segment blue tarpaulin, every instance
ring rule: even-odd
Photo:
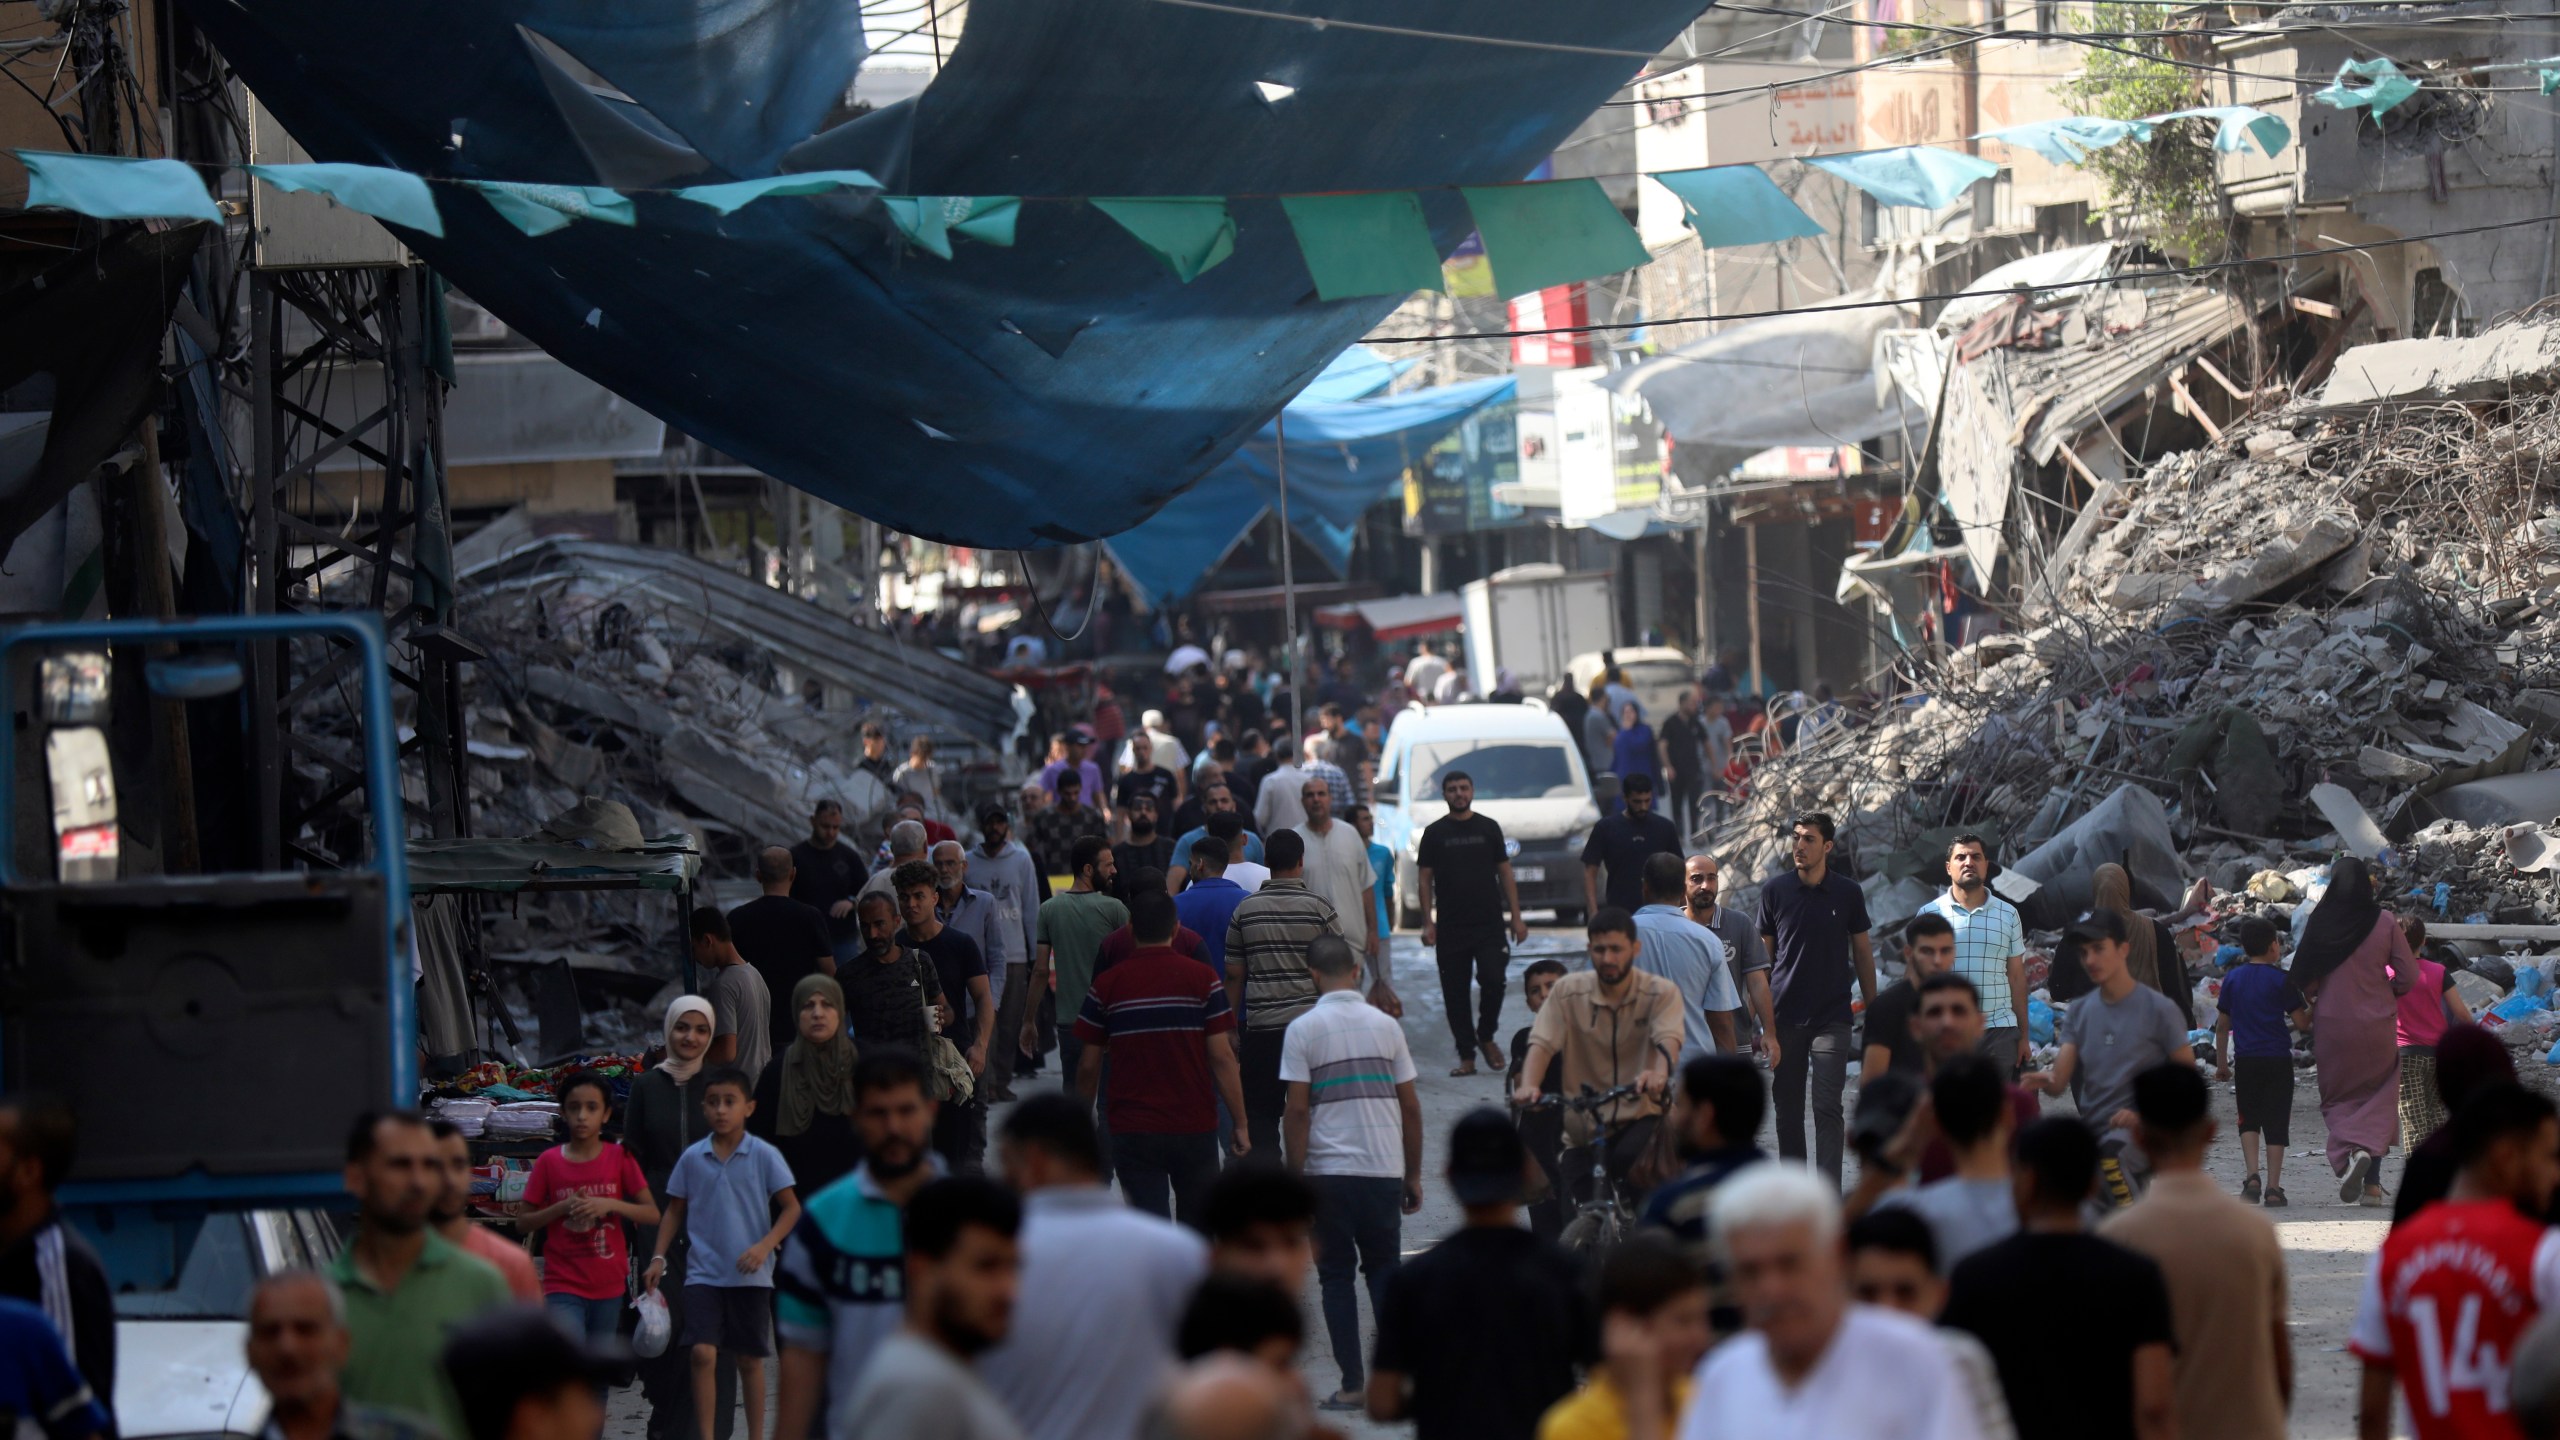
[[[1187,284],[1083,196],[1238,196],[1515,183],[1626,80],[1628,52],[1655,53],[1696,15],[1700,0],[1639,0],[1586,10],[1531,0],[1363,0],[1360,31],[1136,0],[975,0],[947,64],[921,96],[845,117],[841,101],[865,54],[854,0],[382,0],[181,0],[244,81],[314,157],[430,176],[667,190],[802,171],[863,170],[892,195],[1021,197],[1019,246],[964,242],[945,261],[907,244],[876,195],[849,191],[719,213],[666,192],[637,195],[635,226],[581,224],[530,237],[485,203],[445,203],[446,236],[399,236],[477,302],[578,370],[719,451],[904,532],[982,547],[1074,543],[1126,530],[1219,465],[1335,354],[1395,307],[1396,296],[1320,301],[1277,199],[1238,199],[1234,255]],[[1443,255],[1472,228],[1459,195],[1441,187],[1422,200]],[[1268,0],[1252,8],[1295,17],[1349,14],[1341,0]],[[1495,36],[1527,45],[1471,45],[1418,32]],[[1274,103],[1258,82],[1294,87]]]
[[[1290,520],[1297,533],[1340,574],[1346,567],[1361,514],[1402,483],[1404,472],[1470,415],[1517,395],[1516,378],[1506,376],[1381,397],[1330,402],[1300,398],[1285,409]],[[1189,594],[1278,499],[1278,426],[1270,425],[1157,516],[1110,541],[1114,558],[1157,604],[1172,603]],[[1360,372],[1339,360],[1325,378],[1349,380]]]

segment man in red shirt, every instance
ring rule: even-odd
[[[1171,948],[1179,920],[1173,898],[1159,886],[1139,890],[1128,901],[1135,953],[1097,975],[1074,1027],[1084,1048],[1075,1083],[1086,1098],[1104,1094],[1111,1165],[1131,1206],[1201,1228],[1201,1199],[1218,1170],[1217,1102],[1225,1102],[1233,1154],[1249,1151],[1238,1064],[1233,1044],[1234,1018],[1222,977],[1201,961],[1184,957]]]
[[[2543,1309],[2560,1306],[2560,1234],[2537,1221],[2560,1182],[2560,1118],[2550,1100],[2505,1083],[2474,1096],[2450,1122],[2458,1174],[2447,1199],[2427,1207],[2391,1231],[2367,1275],[2348,1347],[2365,1363],[2358,1419],[2359,1440],[2385,1440],[2391,1432],[2394,1384],[2407,1389],[2415,1440],[2511,1440],[2522,1435],[2509,1407],[2509,1367],[2517,1345]]]

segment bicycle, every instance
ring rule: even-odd
[[[1596,1261],[1634,1230],[1636,1219],[1634,1196],[1621,1181],[1609,1174],[1607,1164],[1612,1127],[1603,1112],[1617,1102],[1638,1095],[1638,1088],[1630,1083],[1600,1093],[1585,1083],[1581,1097],[1545,1096],[1526,1109],[1560,1108],[1592,1115],[1590,1193],[1559,1234],[1559,1244],[1568,1251]]]

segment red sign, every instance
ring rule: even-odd
[[[1589,311],[1586,287],[1580,282],[1519,295],[1508,302],[1509,328],[1516,331],[1541,331],[1589,325]],[[1512,354],[1514,364],[1575,368],[1598,364],[1596,345],[1591,331],[1567,333],[1518,335],[1513,339]]]

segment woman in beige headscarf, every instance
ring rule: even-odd
[[[778,1062],[769,1066],[758,1082],[748,1128],[780,1149],[802,1195],[811,1195],[859,1165],[864,1149],[850,1119],[854,1108],[853,1071],[858,1052],[846,1026],[844,992],[833,977],[817,974],[802,977],[791,993],[796,1036]]]
[[[2192,987],[2172,933],[2165,923],[2133,907],[2131,878],[2123,866],[2107,862],[2092,871],[2092,908],[2114,911],[2123,919],[2128,939],[2127,969],[2137,980],[2165,994],[2192,1023]],[[2077,941],[2066,940],[2055,952],[2047,989],[2052,999],[2068,1003],[2092,989],[2081,965]]]

